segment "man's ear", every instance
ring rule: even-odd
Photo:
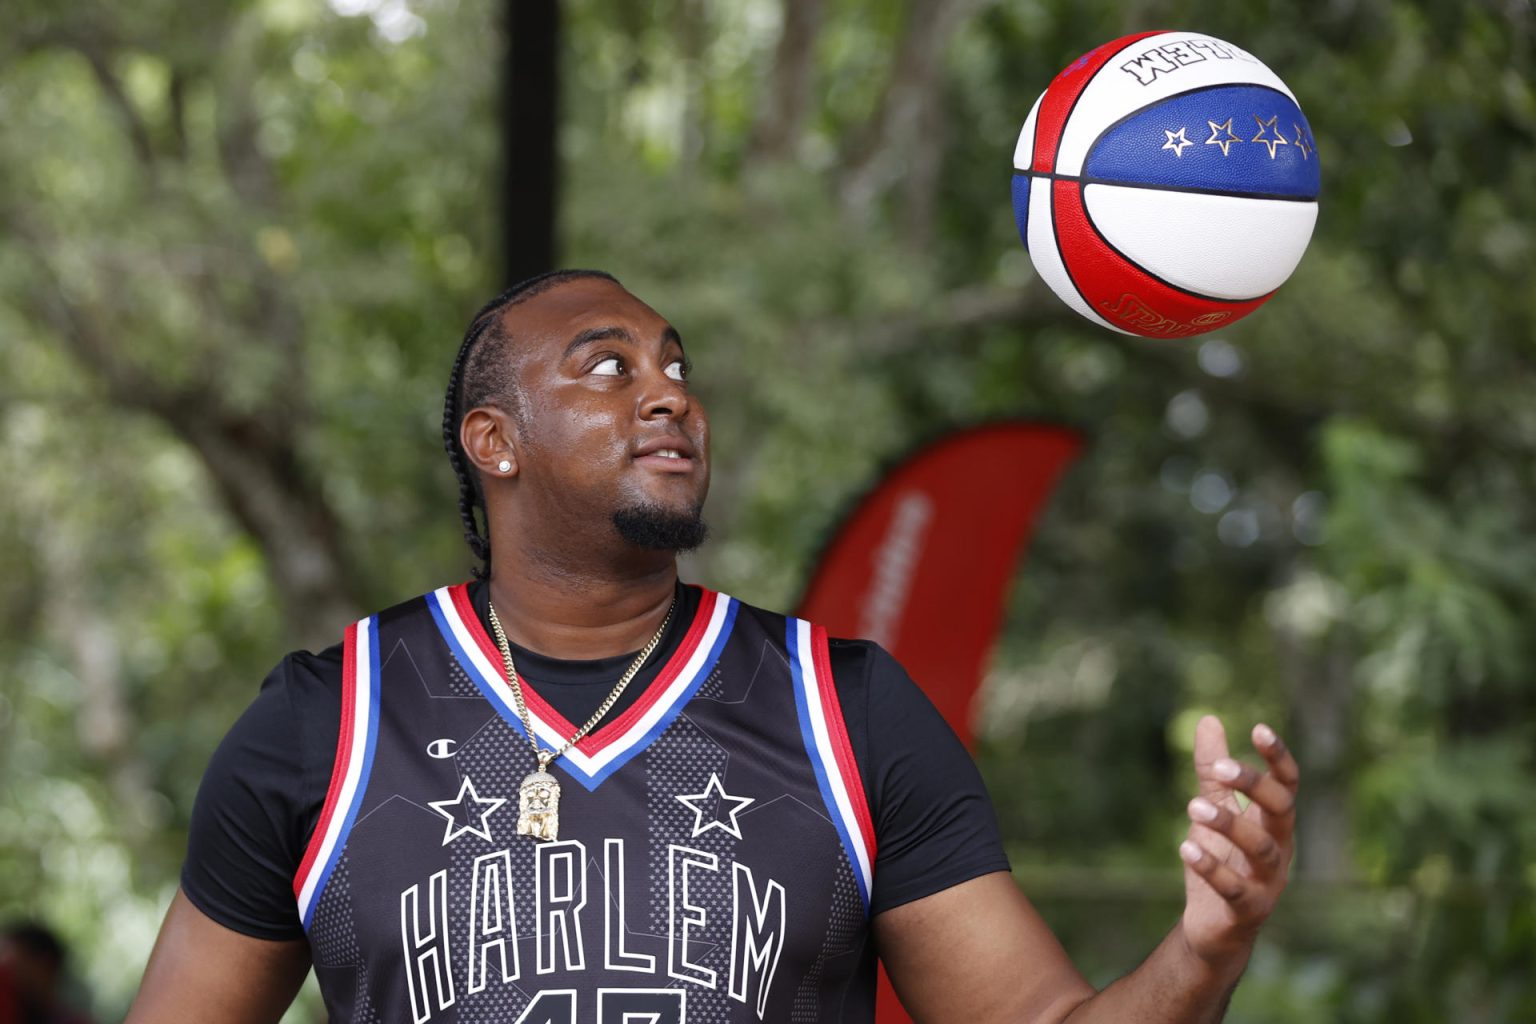
[[[481,406],[471,410],[465,415],[460,427],[460,444],[469,460],[479,471],[483,479],[509,479],[518,473],[518,459],[515,447],[515,426],[510,416],[502,410],[493,406]]]

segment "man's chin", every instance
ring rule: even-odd
[[[686,552],[699,547],[708,536],[708,528],[702,517],[702,504],[679,508],[675,508],[653,503],[641,503],[617,509],[612,516],[612,522],[620,536],[631,544],[644,549]]]

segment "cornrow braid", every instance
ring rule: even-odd
[[[500,316],[505,310],[569,280],[595,277],[619,283],[612,275],[596,270],[567,269],[548,272],[517,283],[481,307],[470,323],[451,368],[445,396],[443,423],[443,443],[459,486],[459,512],[465,540],[480,565],[470,569],[475,579],[488,579],[491,572],[491,545],[484,493],[478,471],[474,469],[460,443],[459,433],[465,411],[465,399],[468,395],[473,407],[511,398],[504,368],[506,343],[511,340],[503,329]],[[480,343],[490,338],[485,352]],[[486,520],[483,534],[480,521]]]

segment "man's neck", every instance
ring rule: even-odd
[[[547,656],[567,660],[588,660],[630,653],[644,647],[663,623],[675,595],[677,576],[675,558],[668,557],[650,570],[626,576],[595,578],[590,575],[521,571],[515,560],[495,560],[489,585],[492,604],[509,641]]]

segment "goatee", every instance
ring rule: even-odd
[[[698,505],[682,510],[651,504],[640,504],[616,510],[612,516],[612,521],[620,536],[630,543],[645,549],[684,552],[695,549],[704,542],[708,534],[708,528],[702,517],[702,506]]]

